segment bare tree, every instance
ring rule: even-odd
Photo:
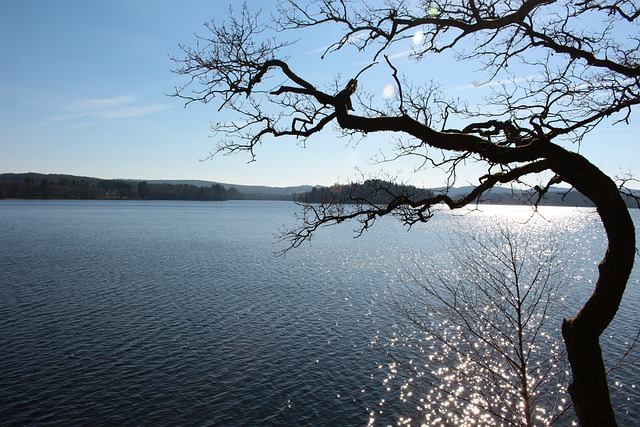
[[[635,251],[635,228],[616,182],[578,152],[575,144],[606,119],[624,124],[640,100],[639,33],[640,7],[627,0],[582,1],[524,0],[361,1],[335,0],[285,1],[280,2],[276,15],[262,20],[246,6],[224,24],[209,23],[210,34],[200,38],[195,48],[183,47],[184,56],[176,59],[176,71],[191,78],[174,94],[189,102],[212,102],[237,114],[237,120],[212,126],[220,138],[220,153],[249,152],[253,157],[256,146],[269,138],[292,137],[302,140],[337,126],[344,134],[366,136],[374,132],[389,132],[397,137],[396,157],[416,156],[424,167],[443,167],[452,186],[462,165],[472,161],[486,166],[474,189],[456,200],[446,193],[415,199],[400,195],[386,204],[358,204],[348,209],[341,206],[307,206],[301,226],[290,234],[292,248],[309,238],[321,226],[356,218],[364,231],[380,216],[397,214],[407,225],[430,219],[434,205],[444,203],[453,210],[472,203],[497,184],[523,183],[532,177],[543,180],[532,188],[541,198],[553,184],[566,183],[591,200],[597,208],[608,239],[608,249],[598,269],[594,292],[578,313],[565,319],[562,330],[573,377],[569,389],[579,421],[585,426],[616,426],[598,337],[615,317],[633,266]],[[412,54],[416,60],[438,61],[436,54],[451,51],[470,69],[482,68],[495,91],[482,105],[472,106],[447,100],[430,83],[404,80],[388,54],[390,48],[412,37],[419,30],[423,38]],[[325,50],[325,56],[352,46],[372,61],[343,83],[310,82],[289,66],[287,52],[292,40],[286,33],[329,25],[342,28],[342,34]],[[377,102],[357,87],[366,87],[365,71],[378,62],[387,67],[398,88],[395,102]],[[520,76],[510,74],[511,69],[519,69]],[[533,79],[517,79],[524,75],[534,75]],[[499,84],[505,76],[511,83]]]
[[[559,327],[550,324],[566,305],[563,293],[568,283],[560,256],[560,245],[553,241],[539,242],[524,231],[516,232],[503,225],[469,233],[461,233],[460,240],[448,248],[446,265],[431,263],[410,273],[405,292],[398,295],[396,306],[403,317],[409,320],[409,328],[402,328],[390,342],[388,351],[394,361],[392,376],[405,374],[401,388],[410,386],[417,390],[419,413],[429,425],[439,424],[446,420],[449,424],[462,425],[471,422],[487,425],[531,426],[552,424],[567,409],[564,353]]]

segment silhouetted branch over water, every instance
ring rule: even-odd
[[[212,125],[220,153],[246,152],[255,160],[256,148],[277,138],[290,138],[303,145],[311,136],[322,133],[367,139],[372,133],[390,136],[394,153],[382,160],[418,159],[414,171],[443,170],[448,189],[454,187],[462,169],[475,164],[477,177],[470,192],[455,198],[445,191],[430,197],[410,197],[400,193],[387,203],[357,203],[347,210],[344,203],[305,204],[301,225],[289,234],[292,248],[311,238],[320,227],[350,220],[360,221],[360,233],[384,215],[395,216],[408,226],[431,219],[437,204],[459,209],[472,204],[496,186],[527,186],[539,195],[530,201],[534,208],[553,185],[565,184],[581,193],[597,208],[609,245],[596,272],[593,293],[578,313],[567,313],[562,329],[573,378],[569,390],[581,426],[616,426],[599,338],[616,315],[633,267],[636,252],[635,227],[618,184],[578,150],[586,135],[597,128],[627,124],[640,100],[640,58],[638,54],[640,9],[629,1],[469,0],[410,2],[402,0],[374,1],[281,0],[270,17],[245,5],[225,21],[208,23],[206,36],[198,36],[194,47],[182,46],[182,56],[175,58],[175,72],[185,77],[185,83],[173,93],[188,104],[196,102],[216,104],[212,114],[223,109],[234,118]],[[321,57],[344,52],[356,54],[363,67],[344,76],[344,68],[307,74],[289,59],[300,51],[291,48],[306,29],[329,30],[333,37]],[[429,69],[437,69],[448,53],[454,54],[458,69],[470,71],[464,83],[485,78],[486,97],[455,98],[436,83],[429,83]],[[367,80],[374,63],[398,86],[393,98],[380,100],[364,90],[375,91]],[[411,57],[422,65],[415,82],[401,76],[400,66],[411,67],[410,61],[393,60],[394,54],[412,39]]]

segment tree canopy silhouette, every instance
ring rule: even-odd
[[[635,252],[635,228],[616,183],[576,149],[586,134],[605,122],[627,123],[640,100],[639,33],[640,8],[632,1],[474,0],[413,1],[281,0],[274,15],[264,17],[245,6],[224,24],[208,23],[209,35],[199,37],[195,47],[183,47],[183,56],[176,59],[176,72],[190,79],[174,93],[188,102],[215,102],[218,107],[236,113],[234,121],[214,124],[213,130],[221,136],[218,153],[248,152],[253,158],[256,146],[269,138],[292,137],[302,139],[337,128],[345,134],[367,136],[377,131],[394,134],[396,157],[416,156],[424,167],[442,167],[452,186],[462,165],[473,161],[485,166],[474,189],[462,197],[452,198],[445,192],[414,199],[401,194],[384,204],[359,204],[349,209],[337,204],[306,207],[301,225],[289,235],[292,248],[309,239],[320,226],[355,219],[365,231],[380,216],[396,215],[408,225],[430,219],[434,206],[443,203],[452,209],[465,207],[497,184],[523,183],[532,176],[541,179],[532,189],[541,197],[553,184],[568,183],[595,204],[608,238],[608,248],[598,268],[594,292],[579,312],[564,321],[562,331],[573,376],[569,391],[581,425],[606,426],[616,424],[598,338],[614,318],[633,267]],[[436,66],[442,53],[453,52],[463,69],[482,70],[495,91],[479,105],[447,99],[436,83],[403,79],[388,50],[412,38],[419,32],[419,43],[413,47],[412,58]],[[333,81],[310,81],[290,64],[287,53],[298,30],[329,27],[342,29],[336,40],[325,49],[325,56],[353,47],[371,61],[354,75],[338,77]],[[378,102],[366,94],[368,70],[374,66],[387,68],[397,87],[395,98]]]

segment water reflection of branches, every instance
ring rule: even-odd
[[[526,234],[514,232],[503,226],[486,233],[461,236],[461,243],[448,253],[453,264],[447,268],[432,263],[411,273],[402,294],[396,300],[396,308],[409,323],[408,327],[400,328],[389,344],[388,352],[394,360],[387,381],[400,382],[401,400],[417,411],[417,416],[430,424],[443,422],[449,425],[504,425],[527,426],[551,424],[566,411],[568,398],[566,392],[567,376],[562,341],[556,317],[564,304],[563,287],[567,284],[557,242],[528,238]]]

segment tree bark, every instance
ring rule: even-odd
[[[579,154],[569,152],[556,146],[556,164],[553,168],[564,180],[572,184],[575,188],[594,202],[608,238],[608,248],[604,257],[599,266],[599,276],[593,293],[579,313],[573,319],[564,319],[562,331],[573,376],[569,390],[581,427],[596,427],[616,426],[615,415],[611,404],[604,363],[599,338],[616,314],[633,267],[635,252],[635,227],[628,209],[615,184],[610,178]]]
[[[598,337],[583,336],[572,328],[572,319],[563,323],[562,331],[573,376],[572,382],[568,389],[581,427],[604,427],[617,425],[614,412],[611,403],[606,377],[606,372],[601,353]]]

